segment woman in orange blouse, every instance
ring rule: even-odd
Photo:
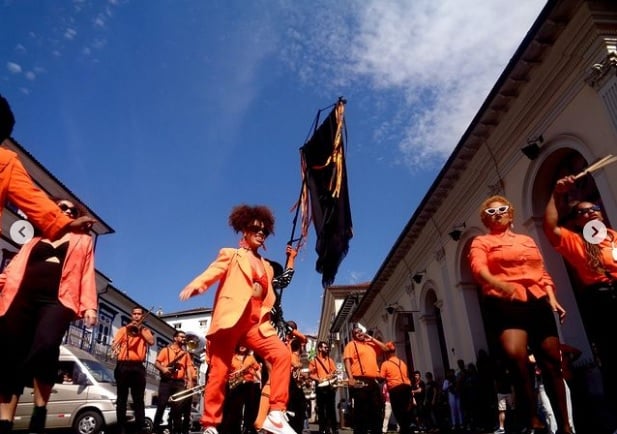
[[[530,432],[545,428],[537,413],[536,396],[533,389],[533,381],[527,365],[529,347],[542,367],[555,412],[560,433],[572,433],[568,421],[564,386],[560,362],[560,344],[553,312],[557,312],[563,321],[566,313],[555,297],[552,279],[545,270],[542,257],[533,239],[525,235],[514,233],[512,227],[514,208],[508,200],[501,196],[492,196],[482,203],[480,218],[490,233],[475,237],[471,244],[469,258],[473,274],[482,286],[487,326],[496,332],[502,351],[513,367],[512,372],[518,376],[517,407],[522,410],[522,420]]]
[[[208,377],[204,393],[204,408],[201,420],[205,434],[218,434],[217,426],[221,421],[227,378],[236,345],[241,343],[254,350],[271,368],[270,410],[262,428],[275,434],[294,434],[285,414],[287,405],[291,363],[288,351],[269,319],[276,297],[272,284],[273,270],[269,263],[260,255],[259,250],[274,227],[274,217],[268,207],[241,205],[234,208],[229,218],[230,227],[243,234],[239,248],[223,248],[215,261],[211,263],[205,271],[190,282],[180,293],[181,300],[203,293],[215,283],[219,283],[214,302],[212,320],[207,336],[210,361]]]
[[[63,337],[71,322],[81,317],[87,327],[95,326],[97,319],[97,296],[95,278],[93,244],[91,235],[67,232],[59,238],[54,240],[38,236],[33,238],[22,247],[0,276],[0,339],[5,349],[10,349],[0,360],[0,432],[11,426],[19,398],[23,392],[24,386],[32,378],[34,383],[34,405],[29,430],[32,434],[43,432],[47,410],[46,406],[54,384],[58,379],[58,365],[59,349]],[[56,205],[57,210],[66,218],[75,219],[81,216],[81,211],[70,200],[57,200]]]

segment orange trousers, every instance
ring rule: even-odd
[[[231,362],[237,345],[241,343],[251,349],[271,366],[270,377],[271,388],[269,401],[270,410],[278,410],[285,411],[288,399],[291,363],[288,349],[276,334],[265,338],[258,329],[261,300],[253,299],[234,328],[221,330],[208,338],[210,362],[208,369],[208,375],[204,393],[204,402],[203,413],[200,421],[203,427],[218,426],[222,420],[223,405],[228,377],[231,367]]]

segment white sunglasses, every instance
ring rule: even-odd
[[[507,205],[502,205],[504,206],[485,208],[484,212],[489,215],[500,215],[505,213],[509,210],[509,206]]]

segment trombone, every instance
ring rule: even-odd
[[[203,392],[205,385],[197,385],[197,386],[187,389],[181,391],[174,394],[170,396],[169,401],[172,402],[178,402],[191,397],[199,394]]]

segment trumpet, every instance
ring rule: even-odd
[[[148,317],[154,308],[154,306],[152,306],[150,310],[145,314],[144,314],[140,320],[133,323],[131,323],[126,326],[127,330],[127,334],[132,337],[135,337],[139,335],[143,326],[143,323]]]
[[[181,391],[174,394],[170,396],[169,401],[172,402],[178,402],[191,397],[199,394],[203,392],[205,385],[197,385],[197,386],[187,389]]]

